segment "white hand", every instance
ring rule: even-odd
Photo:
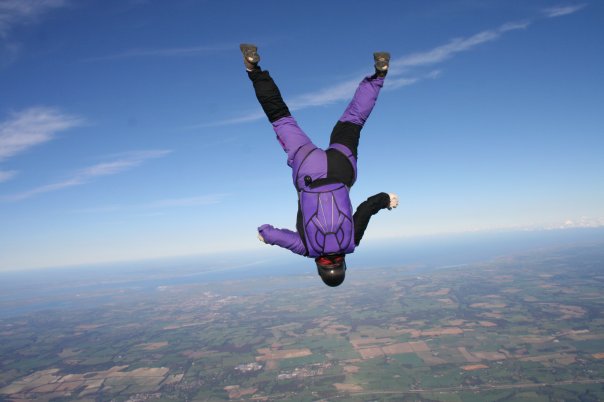
[[[399,202],[398,195],[397,195],[393,193],[389,193],[390,201],[388,209],[396,208],[398,206]]]

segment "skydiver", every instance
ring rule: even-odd
[[[258,237],[262,242],[283,247],[297,254],[315,259],[318,273],[326,285],[333,287],[340,285],[344,281],[346,268],[345,255],[353,252],[360,242],[371,217],[382,209],[396,208],[398,204],[398,195],[381,192],[361,203],[354,214],[348,192],[357,179],[357,150],[361,131],[374,106],[388,71],[390,54],[386,52],[374,52],[374,74],[366,77],[361,81],[352,100],[332,130],[329,147],[325,150],[318,148],[299,127],[283,100],[278,88],[268,72],[261,69],[259,65],[260,58],[256,46],[251,44],[240,44],[248,76],[253,84],[256,96],[275,132],[281,146],[287,155],[287,163],[292,169],[293,183],[298,193],[297,232],[286,229],[278,229],[266,223],[258,228]]]

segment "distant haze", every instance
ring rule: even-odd
[[[201,256],[148,260],[136,262],[8,272],[0,273],[0,317],[52,308],[79,308],[90,307],[108,301],[109,296],[121,290],[133,296],[154,292],[163,286],[216,283],[232,280],[271,278],[280,277],[286,279],[289,286],[296,287],[300,276],[316,278],[318,286],[323,286],[316,274],[315,263],[310,259],[293,256],[274,248],[268,251],[243,253],[220,253]],[[423,273],[435,270],[453,268],[488,260],[498,257],[578,245],[604,244],[604,229],[575,229],[526,232],[507,232],[486,234],[468,234],[449,236],[435,236],[368,244],[363,253],[355,253],[347,257],[348,272],[347,281],[354,282],[385,268],[404,268],[415,273]],[[55,300],[51,305],[48,300]]]

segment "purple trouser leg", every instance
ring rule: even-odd
[[[292,177],[295,187],[299,189],[303,187],[305,182],[305,177],[309,176],[313,181],[327,176],[327,161],[325,151],[314,145],[310,139],[300,128],[295,120],[291,115],[280,119],[272,123],[274,129],[277,135],[278,140],[287,155],[287,163],[292,169]]]
[[[304,145],[312,144],[310,139],[302,130],[298,125],[295,119],[291,116],[280,118],[280,119],[272,123],[273,128],[276,133],[278,141],[287,155],[287,162],[288,166],[293,167],[294,157],[297,151]]]
[[[360,83],[355,93],[353,98],[349,104],[333,130],[330,140],[330,148],[336,149],[347,156],[352,166],[354,175],[352,182],[346,182],[347,186],[352,186],[356,180],[357,174],[357,151],[361,130],[375,105],[380,91],[384,83],[384,78],[375,76],[366,76]]]
[[[302,130],[292,116],[287,116],[274,121],[272,125],[277,135],[278,140],[287,155],[287,164],[292,168],[294,185],[298,188],[304,187],[304,177],[309,176],[313,181],[327,176],[327,160],[325,151],[315,146],[310,139]],[[380,91],[384,83],[384,78],[369,76],[362,80],[357,89],[354,96],[339,121],[352,123],[362,127],[369,116],[375,104]],[[356,177],[356,157],[349,156],[354,169]],[[332,148],[340,149],[336,144],[332,144]]]
[[[371,112],[374,107],[380,91],[384,84],[384,78],[380,77],[368,76],[363,79],[359,85],[352,100],[339,120],[342,122],[350,122],[362,126],[364,125]]]

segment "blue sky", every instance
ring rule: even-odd
[[[604,79],[604,3],[593,1],[383,1],[376,3],[342,1],[187,1],[0,0],[0,270],[118,261],[266,247],[255,238],[256,227],[264,223],[291,228],[295,227],[296,199],[284,155],[257,103],[237,46],[242,41],[260,45],[261,65],[271,72],[301,126],[317,144],[326,147],[330,131],[361,78],[372,71],[372,51],[387,50],[393,55],[392,68],[377,106],[364,129],[359,150],[359,179],[352,192],[353,205],[380,191],[399,193],[400,208],[380,213],[371,222],[363,243],[377,243],[386,238],[508,229],[604,226]]]

